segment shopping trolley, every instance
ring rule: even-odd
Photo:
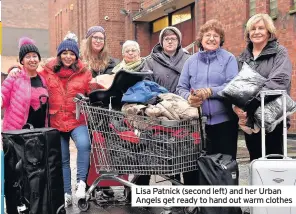
[[[87,211],[89,208],[89,201],[92,197],[92,193],[100,181],[105,180],[114,180],[119,182],[126,186],[131,188],[134,184],[119,177],[119,175],[125,174],[144,175],[158,175],[166,179],[171,179],[167,176],[171,176],[195,170],[197,170],[197,166],[196,162],[204,147],[203,138],[201,136],[204,132],[201,119],[195,118],[187,120],[175,121],[166,121],[155,118],[145,116],[126,114],[120,111],[114,111],[112,108],[112,96],[110,100],[109,108],[103,108],[99,106],[92,106],[87,98],[80,94],[75,97],[77,118],[83,116],[86,120],[90,138],[92,141],[99,138],[101,143],[92,143],[91,153],[97,172],[101,174],[92,184],[86,193],[86,199],[78,199],[78,206],[81,211]],[[171,209],[166,207],[162,214],[167,214],[171,213]],[[181,183],[172,179],[173,183],[181,185]]]

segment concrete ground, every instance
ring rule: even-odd
[[[134,208],[129,205],[123,206],[119,206],[111,205],[103,207],[99,207],[94,203],[90,201],[90,209],[85,213],[92,214],[160,214],[163,209],[157,208],[151,208],[147,209],[141,208]],[[249,167],[249,158],[247,148],[246,149],[244,138],[240,135],[238,142],[238,158],[240,178],[240,185],[248,185],[249,170],[248,165]],[[74,190],[76,182],[76,149],[74,144],[72,142],[71,147],[71,160],[72,178],[72,182],[73,192],[75,192]],[[289,138],[288,143],[288,149],[290,157],[296,157],[296,139]],[[73,206],[67,209],[67,214],[79,214],[84,213],[79,210],[77,206],[77,199],[74,198],[74,202]],[[167,181],[159,183],[162,179],[161,177],[157,176],[152,176],[151,181],[151,185],[156,185],[154,184],[160,185],[171,184]],[[123,192],[123,188],[119,187],[115,187],[117,188],[113,188],[115,192],[117,198],[122,198]],[[178,214],[185,213],[179,208],[174,208],[173,213]],[[244,211],[247,208],[243,208]]]

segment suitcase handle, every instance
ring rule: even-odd
[[[286,98],[287,92],[284,90],[268,90],[266,91],[262,91],[260,92],[261,102],[261,137],[262,153],[262,157],[266,157],[266,153],[265,134],[265,120],[264,115],[265,117],[264,106],[264,100],[265,96],[274,95],[282,95],[283,115],[283,148],[284,156],[287,157],[287,123],[286,116],[287,118],[286,111]]]
[[[279,158],[288,159],[292,159],[292,158],[279,154],[268,154],[270,155],[266,155],[264,158],[264,159],[269,158]]]

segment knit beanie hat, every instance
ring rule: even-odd
[[[165,28],[160,32],[159,38],[159,42],[162,47],[163,47],[163,41],[164,33],[168,30],[169,30],[173,31],[176,35],[178,39],[178,47],[182,46],[181,45],[182,39],[182,34],[178,28],[170,26],[169,26]]]
[[[38,49],[35,44],[35,41],[27,37],[23,37],[19,39],[19,61],[22,65],[23,64],[22,61],[26,54],[32,52],[36,53],[38,55],[39,61],[41,61],[41,57]]]
[[[100,26],[93,26],[89,28],[87,32],[85,38],[86,36],[86,40],[90,35],[92,35],[93,33],[100,32],[105,36],[103,37],[106,37],[104,28]]]
[[[63,40],[72,39],[77,43],[78,43],[78,39],[77,35],[69,31],[68,32],[65,36]]]
[[[57,56],[60,56],[63,51],[72,51],[75,55],[77,60],[79,57],[79,50],[78,45],[76,41],[72,39],[67,39],[60,43],[60,44],[57,51]]]

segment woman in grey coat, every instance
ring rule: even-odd
[[[276,31],[274,24],[270,16],[266,14],[257,14],[252,16],[247,23],[245,33],[245,37],[248,42],[246,49],[243,52],[238,58],[239,67],[241,68],[244,62],[250,65],[257,72],[267,79],[263,88],[263,90],[285,90],[290,94],[291,82],[292,66],[288,54],[287,49],[278,43],[275,33]],[[283,123],[281,123],[271,132],[266,134],[266,154],[283,154],[282,144],[283,146]],[[245,135],[246,144],[249,151],[251,161],[261,157],[261,132],[258,133],[246,134]],[[252,113],[260,106],[260,99],[258,98],[248,107],[247,113],[235,106],[234,110],[238,116],[241,125],[246,125],[246,116],[252,116]]]
[[[176,89],[183,66],[185,62],[190,56],[188,52],[184,51],[181,45],[182,35],[180,31],[175,27],[170,26],[163,29],[160,33],[159,39],[159,43],[154,47],[150,55],[146,59],[144,65],[143,71],[148,70],[154,71],[152,77],[151,75],[149,80],[153,81],[166,88],[172,93],[176,93]],[[193,185],[197,179],[195,172],[189,172],[183,174],[184,184],[189,185]],[[140,176],[136,176],[133,180],[133,182],[139,185],[149,185],[150,177],[149,175],[144,175]],[[180,175],[175,175],[173,178],[180,181]]]
[[[184,51],[181,45],[182,35],[180,31],[175,27],[170,26],[163,29],[160,33],[159,38],[159,42],[152,50],[151,54],[146,58],[145,64],[143,70],[150,70],[154,72],[150,79],[151,80],[168,89],[171,93],[175,93],[176,89],[183,66],[185,62],[190,56],[188,52]]]

